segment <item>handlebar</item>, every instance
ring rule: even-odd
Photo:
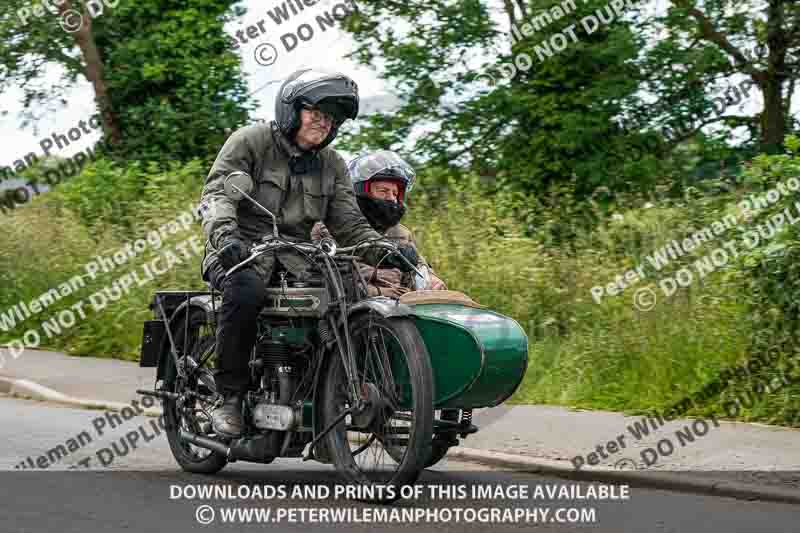
[[[392,251],[397,251],[397,245],[388,241],[364,241],[355,245],[347,247],[339,247],[330,239],[323,239],[317,244],[298,242],[292,242],[281,240],[270,239],[263,243],[256,245],[251,249],[251,253],[258,254],[283,248],[293,248],[308,253],[322,253],[332,257],[349,254],[360,248],[373,247],[383,248]]]
[[[322,239],[318,244],[299,242],[291,242],[283,239],[271,237],[265,237],[263,242],[252,247],[250,251],[252,255],[226,272],[226,277],[230,275],[248,264],[264,253],[271,251],[276,251],[285,248],[290,248],[312,254],[323,254],[332,257],[339,255],[347,255],[360,248],[373,247],[386,249],[393,253],[398,251],[397,245],[388,240],[366,240],[349,247],[338,247],[332,239]],[[416,267],[416,265],[410,265],[418,275],[423,275]],[[404,261],[410,264],[404,255],[400,254]]]

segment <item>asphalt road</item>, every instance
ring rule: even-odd
[[[102,412],[73,409],[50,404],[0,397],[0,533],[155,531],[232,531],[268,528],[279,531],[402,531],[412,526],[416,531],[558,531],[659,532],[800,532],[800,507],[639,488],[573,482],[547,476],[505,471],[447,460],[422,475],[418,496],[410,495],[389,506],[357,502],[336,495],[338,478],[333,467],[293,459],[279,460],[270,465],[232,464],[215,476],[189,475],[178,470],[155,418],[133,417],[111,429],[113,419]],[[598,495],[604,490],[616,498],[589,498],[592,489]],[[28,459],[45,467],[21,469]],[[224,493],[198,496],[197,490],[216,490]],[[251,508],[263,515],[235,514]],[[132,431],[140,435],[132,449]],[[350,513],[336,517],[332,512]],[[56,451],[61,444],[67,452]]]

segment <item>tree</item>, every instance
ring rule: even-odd
[[[577,22],[606,5],[608,1],[505,0],[500,7],[497,2],[466,1],[394,2],[364,0],[346,26],[359,44],[352,56],[364,65],[379,65],[383,76],[405,102],[395,113],[371,117],[368,124],[346,138],[348,147],[402,147],[427,164],[477,172],[499,187],[539,192],[551,184],[578,177],[578,194],[588,194],[599,185],[619,184],[649,173],[624,165],[625,149],[619,144],[626,135],[612,120],[621,113],[625,97],[635,91],[638,74],[630,62],[641,45],[615,12],[613,24],[600,24],[587,30]],[[505,18],[514,31],[506,34],[499,16]]]
[[[712,124],[724,126],[723,135],[728,135],[732,129],[743,126],[749,131],[749,140],[769,152],[778,151],[787,132],[792,130],[791,104],[800,68],[800,5],[790,0],[671,0],[670,8],[665,15],[654,17],[641,23],[643,31],[653,34],[663,31],[666,35],[646,54],[642,65],[645,75],[642,80],[647,92],[656,97],[645,113],[653,123],[670,123],[682,125],[682,134],[675,139],[675,143],[694,136],[700,129]],[[763,110],[753,116],[735,114],[729,110],[739,99],[738,88],[752,86],[763,96]],[[725,106],[715,105],[715,100],[726,102]]]
[[[65,0],[58,5],[35,5],[26,0],[7,0],[10,4],[0,16],[0,40],[3,44],[0,54],[0,88],[18,84],[25,94],[24,107],[29,111],[26,122],[37,118],[34,111],[39,103],[50,104],[58,99],[64,105],[63,95],[66,89],[75,83],[78,76],[82,76],[92,84],[97,104],[103,118],[104,128],[113,143],[118,143],[121,137],[119,125],[110,100],[104,74],[105,68],[95,40],[93,29],[93,18],[89,15],[88,8],[77,0]],[[63,67],[62,83],[44,90],[37,82],[41,81],[45,68],[57,63]]]
[[[0,87],[19,86],[24,90],[24,123],[36,120],[38,111],[55,109],[55,102],[65,105],[64,94],[82,76],[92,84],[98,109],[102,112],[105,135],[110,138],[113,149],[119,156],[169,161],[209,156],[224,141],[226,129],[246,122],[249,107],[246,88],[239,71],[239,59],[229,48],[229,41],[223,30],[224,21],[242,11],[231,9],[236,0],[143,0],[135,2],[115,2],[112,8],[98,0],[67,0],[37,14],[28,0],[7,0],[11,4],[0,16]],[[54,65],[60,66],[61,80],[44,88],[43,73]]]

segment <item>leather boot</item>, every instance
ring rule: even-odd
[[[226,395],[223,405],[212,411],[211,416],[212,427],[215,433],[227,437],[236,438],[241,436],[244,425],[244,421],[242,415],[242,397],[240,393],[230,393]]]

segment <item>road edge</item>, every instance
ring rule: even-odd
[[[636,487],[643,487],[748,500],[756,500],[781,503],[800,504],[800,493],[791,490],[746,483],[693,478],[674,472],[642,471],[605,469],[596,467],[585,467],[579,470],[574,469],[570,462],[528,457],[520,455],[474,449],[458,446],[450,449],[446,457],[450,459],[456,459],[483,464],[510,468],[516,471],[547,474],[576,481],[601,481],[627,484]]]
[[[16,398],[29,399],[88,409],[120,412],[125,408],[133,409],[134,407],[129,403],[91,399],[75,398],[29,380],[0,376],[0,392]],[[140,407],[143,415],[153,417],[159,417],[163,414],[161,409]]]
[[[568,461],[558,461],[456,446],[448,451],[447,458],[488,465],[509,468],[515,471],[546,474],[577,481],[594,481],[624,483],[633,486],[751,500],[756,500],[781,503],[800,504],[800,492],[745,483],[697,479],[671,472],[612,470],[595,467],[585,467],[576,471]],[[28,380],[0,376],[0,392],[16,398],[31,399],[91,409],[119,411],[126,407],[131,408],[130,404],[100,400],[75,398]],[[149,408],[143,410],[146,416],[159,417],[162,413],[161,409]]]

